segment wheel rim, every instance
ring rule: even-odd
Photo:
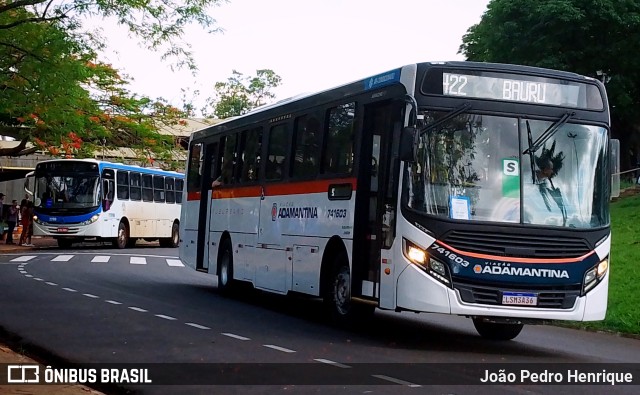
[[[119,228],[118,237],[118,242],[120,246],[124,246],[126,243],[126,226],[125,228],[124,224],[121,224]]]
[[[226,286],[228,282],[228,275],[229,277],[228,270],[228,266],[229,264],[228,259],[228,255],[225,253],[221,261],[220,274],[219,273],[220,279],[220,283],[224,286]]]
[[[335,281],[334,298],[335,305],[337,312],[343,315],[348,314],[350,305],[350,276],[348,272],[343,270],[338,273]]]

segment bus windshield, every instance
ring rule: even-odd
[[[416,162],[406,167],[403,202],[411,209],[421,213],[458,220],[501,222],[576,228],[595,228],[607,225],[609,220],[607,208],[608,195],[607,160],[607,132],[605,128],[595,126],[547,121],[472,114],[460,114],[430,129],[428,125],[445,116],[445,112],[428,111],[423,113],[428,126],[420,137]],[[532,141],[543,141],[538,149],[529,149]],[[550,129],[558,128],[551,135],[538,139]]]
[[[48,174],[44,175],[40,175],[36,174],[35,180],[34,203],[35,207],[47,209],[83,209],[94,208],[100,205],[100,197],[99,178],[97,173],[79,173],[75,174],[53,175]]]

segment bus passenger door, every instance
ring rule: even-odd
[[[212,198],[211,193],[212,185],[211,180],[215,179],[216,165],[218,158],[218,142],[206,144],[204,151],[204,159],[201,171],[201,191],[199,208],[198,213],[198,227],[197,250],[196,269],[202,271],[207,272],[216,268],[209,268],[210,255],[209,257],[210,231],[211,224],[209,220],[211,212]]]
[[[354,296],[374,300],[382,301],[383,284],[382,277],[388,276],[383,271],[390,262],[389,256],[385,256],[384,251],[389,249],[393,240],[393,222],[391,217],[395,206],[397,181],[392,175],[398,170],[393,169],[392,147],[397,144],[394,132],[400,130],[402,123],[402,101],[385,101],[366,105],[364,109],[362,152],[358,181],[356,220],[354,227],[354,243],[353,274],[352,284]]]
[[[291,203],[286,194],[282,192],[283,188],[282,180],[284,176],[289,140],[288,124],[280,124],[270,127],[266,149],[267,154],[265,159],[260,207],[260,212],[256,252],[256,257],[254,261],[255,271],[255,287],[283,293],[287,291],[287,284],[290,280],[290,273],[288,273],[288,264],[287,253],[291,256],[291,251],[285,251],[285,242],[283,238],[283,219],[278,217],[279,209]]]

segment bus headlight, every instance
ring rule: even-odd
[[[428,255],[425,250],[408,240],[403,238],[403,251],[406,258],[424,270],[433,277],[444,284],[450,287],[451,283],[448,266]]]
[[[606,258],[600,262],[586,272],[584,277],[583,284],[583,292],[586,293],[598,284],[606,274],[608,270],[609,265],[608,258]]]
[[[81,225],[87,225],[91,224],[95,222],[99,219],[99,215],[97,214],[95,214],[88,220],[81,222],[80,226]]]

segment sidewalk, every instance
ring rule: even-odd
[[[0,394],[17,394],[48,395],[52,394],[63,395],[100,395],[104,394],[83,385],[21,385],[0,385]],[[27,254],[35,250],[56,247],[58,243],[53,238],[45,237],[33,237],[32,240],[33,247],[25,247],[17,245],[7,245],[5,240],[0,240],[0,255],[18,253],[23,252]],[[37,362],[21,353],[15,351],[0,342],[0,365],[7,364],[35,364]],[[43,372],[45,366],[40,363],[40,371]],[[5,377],[6,372],[0,372],[0,377]],[[19,241],[19,235],[17,239],[14,236],[15,243]]]

